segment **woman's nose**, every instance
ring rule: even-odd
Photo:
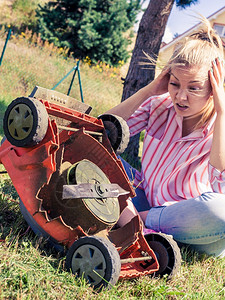
[[[179,89],[178,93],[177,94],[177,98],[180,100],[187,100],[187,93],[186,89]]]

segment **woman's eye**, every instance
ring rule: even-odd
[[[202,89],[198,87],[190,87],[189,90],[192,91],[200,91]]]
[[[175,86],[176,86],[177,88],[178,84],[174,82],[170,82],[170,85]]]

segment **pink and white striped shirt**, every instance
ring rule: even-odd
[[[135,174],[134,185],[145,190],[145,193],[151,207],[165,205],[169,205],[179,201],[193,198],[198,196],[205,192],[214,191],[214,192],[225,193],[225,171],[220,172],[209,164],[209,156],[212,142],[213,130],[213,126],[215,119],[215,115],[205,128],[196,130],[187,136],[182,137],[182,118],[176,114],[172,101],[168,93],[160,96],[151,97],[145,101],[131,117],[127,121],[132,136],[145,129],[145,135],[142,154],[142,171]]]

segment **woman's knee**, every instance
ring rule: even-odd
[[[196,198],[179,202],[170,206],[163,208],[159,214],[156,208],[151,209],[148,216],[148,219],[152,219],[155,224],[151,224],[151,229],[159,228],[159,230],[165,233],[173,235],[175,239],[183,243],[198,244],[208,244],[225,238],[225,195],[213,193],[206,193]],[[159,217],[156,218],[154,214]]]

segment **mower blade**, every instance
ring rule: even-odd
[[[63,192],[62,199],[71,199],[76,198],[74,199],[87,198],[116,198],[121,195],[125,195],[130,193],[129,192],[123,189],[117,184],[98,184],[84,183],[80,183],[82,184],[74,185],[63,185]]]

